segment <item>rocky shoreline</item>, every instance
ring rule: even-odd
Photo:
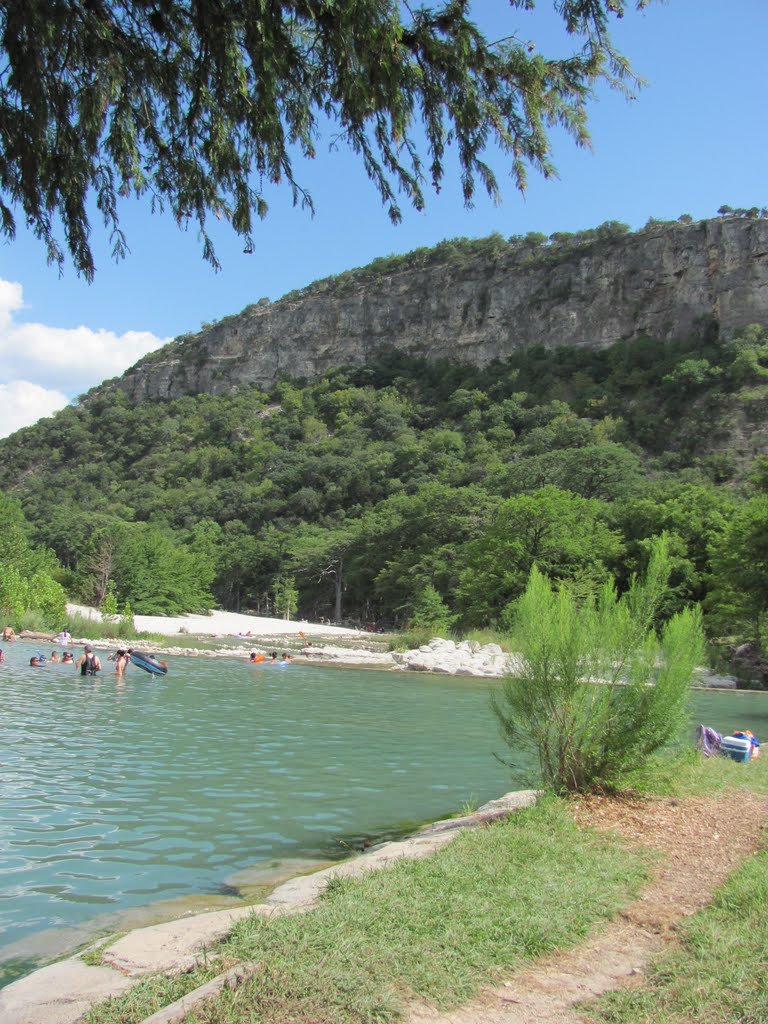
[[[520,662],[518,655],[507,653],[496,643],[483,644],[473,641],[454,641],[436,637],[418,648],[405,651],[385,651],[373,649],[375,645],[367,647],[349,647],[331,643],[310,642],[297,648],[294,635],[269,637],[269,647],[263,647],[264,638],[254,638],[241,645],[216,649],[205,649],[144,641],[127,641],[116,638],[91,640],[87,638],[73,639],[73,646],[78,647],[87,643],[99,650],[129,647],[167,656],[247,659],[252,651],[267,653],[271,650],[289,650],[295,664],[314,664],[326,667],[370,668],[385,671],[414,671],[446,675],[496,679],[515,674],[519,670]],[[734,676],[720,674],[702,666],[697,671],[694,687],[713,689],[737,689],[739,680]],[[21,633],[19,638],[56,643],[47,633]]]

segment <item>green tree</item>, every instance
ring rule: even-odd
[[[133,611],[129,602],[125,601],[121,610],[118,623],[120,634],[124,636],[132,635],[135,631],[135,624],[133,615]]]
[[[454,142],[465,200],[470,204],[478,181],[495,197],[498,183],[482,155],[492,143],[508,157],[515,185],[524,189],[528,168],[552,175],[549,127],[563,128],[581,145],[587,141],[586,103],[600,79],[620,86],[630,73],[627,61],[613,49],[607,30],[611,16],[621,17],[628,6],[644,7],[649,0],[563,0],[554,6],[578,46],[573,56],[549,60],[518,35],[519,26],[511,20],[503,39],[490,43],[469,19],[469,0],[453,0],[414,9],[393,0],[328,0],[315,6],[302,0],[217,2],[210,0],[119,0],[87,3],[33,1],[0,6],[4,69],[0,106],[0,212],[4,234],[14,237],[16,208],[47,247],[49,260],[64,261],[55,225],[60,217],[67,248],[79,272],[94,275],[87,201],[92,192],[118,257],[127,250],[117,214],[121,198],[149,194],[154,204],[167,205],[180,227],[196,221],[208,261],[217,262],[206,222],[210,215],[227,220],[252,251],[253,217],[267,214],[266,186],[286,182],[296,204],[313,207],[293,168],[294,156],[313,158],[319,133],[325,128],[357,154],[394,222],[402,218],[397,193],[421,210],[426,184],[441,187],[446,146]],[[530,10],[534,0],[512,0],[512,9]]]
[[[46,572],[39,571],[34,573],[29,582],[27,607],[33,609],[39,609],[47,623],[54,626],[59,625],[64,621],[66,613],[66,595],[63,587]]]
[[[768,495],[758,495],[736,510],[726,527],[712,545],[711,559],[712,571],[712,591],[706,603],[707,610],[711,613],[712,627],[721,632],[742,634],[764,646],[768,616]]]
[[[272,586],[274,606],[276,612],[286,620],[291,619],[298,607],[298,589],[292,577],[281,575],[274,580]]]
[[[110,582],[100,606],[100,610],[103,621],[110,623],[116,623],[118,616],[118,602],[113,583]]]
[[[97,552],[110,549],[110,581],[116,596],[112,614],[117,614],[117,600],[129,601],[135,613],[169,615],[203,611],[211,605],[212,597],[209,590],[215,571],[209,556],[179,542],[171,533],[146,524],[118,523],[94,539],[94,547]]]
[[[599,594],[581,601],[567,584],[556,586],[534,568],[523,596],[517,605],[513,639],[520,663],[515,675],[507,679],[493,706],[503,734],[513,751],[533,745],[537,753],[545,783],[557,792],[617,790],[646,765],[650,757],[678,734],[687,722],[687,702],[693,670],[704,653],[699,609],[684,609],[665,624],[658,639],[653,622],[664,596],[669,570],[665,539],[659,539],[643,580],[634,579],[627,593],[618,598],[612,582],[607,582]]]
[[[461,548],[468,541],[481,536],[500,501],[477,487],[452,487],[431,481],[413,494],[396,494],[380,503],[364,518],[360,557],[353,576],[367,593],[372,589],[390,613],[411,606],[416,595],[428,585],[433,585],[441,594],[450,595],[455,589],[462,563]]]
[[[465,545],[462,555],[463,566],[457,590],[457,604],[462,610],[463,621],[469,625],[483,625],[497,618],[507,605],[523,592],[532,567],[536,564],[542,572],[556,579],[578,582],[582,589],[593,589],[607,578],[609,565],[617,558],[621,545],[620,538],[605,522],[606,508],[600,501],[585,499],[554,487],[545,487],[533,494],[512,498],[504,503],[482,537]]]
[[[29,590],[27,578],[15,566],[0,562],[0,612],[5,619],[9,619],[16,624],[28,606]]]
[[[0,613],[17,624],[25,610],[40,610],[46,622],[53,626],[60,625],[65,615],[66,596],[63,587],[54,577],[61,569],[51,552],[45,549],[33,547],[28,538],[26,520],[18,501],[0,493]]]
[[[431,631],[438,636],[446,636],[450,630],[456,616],[450,614],[449,610],[438,591],[431,584],[427,584],[416,597],[408,624],[410,630]]]
[[[27,531],[27,523],[19,501],[0,492],[0,565],[15,565],[27,568],[33,559],[33,554]]]
[[[619,444],[606,441],[598,444],[590,444],[580,447],[551,451],[514,463],[507,472],[504,487],[511,493],[534,491],[549,484],[564,490],[568,490],[587,498],[598,498],[608,501],[624,495],[636,487],[640,478],[641,463],[638,457]]]
[[[343,519],[327,527],[305,526],[293,536],[288,547],[292,563],[299,570],[314,576],[319,581],[332,580],[334,596],[334,622],[342,622],[346,564],[347,557],[358,541],[361,525],[359,521]]]
[[[643,491],[613,503],[609,512],[611,525],[620,531],[624,539],[624,550],[616,571],[619,584],[622,589],[633,574],[642,573],[646,567],[653,539],[665,532],[668,536],[671,574],[664,612],[669,615],[691,601],[700,602],[704,600],[711,585],[710,559],[712,546],[722,533],[736,506],[736,499],[730,491],[712,485],[676,479],[647,484]]]

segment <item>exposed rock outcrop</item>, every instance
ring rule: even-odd
[[[768,326],[768,220],[725,218],[688,224],[662,224],[620,237],[594,240],[587,245],[549,245],[533,251],[505,246],[458,258],[432,258],[418,269],[366,269],[324,282],[272,304],[257,304],[191,337],[178,340],[141,361],[116,383],[134,399],[171,398],[202,392],[225,393],[245,384],[268,388],[284,377],[313,379],[341,364],[361,365],[383,347],[417,356],[458,360],[482,366],[533,344],[605,347],[621,339],[643,334],[663,339],[687,336],[706,325],[726,338],[752,322]]]

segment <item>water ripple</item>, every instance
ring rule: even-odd
[[[496,739],[484,683],[296,666],[254,688],[253,675],[241,662],[169,658],[169,676],[151,683],[132,671],[120,686],[114,674],[85,680],[59,665],[36,671],[27,665],[33,646],[22,642],[5,647],[6,660],[0,667],[3,713],[0,723],[0,920],[3,929],[0,962],[31,943],[44,956],[45,935],[67,928],[79,937],[105,905],[121,911],[184,894],[220,891],[230,876],[258,864],[289,858],[326,858],[340,852],[342,837],[392,828],[402,821],[443,815],[472,797],[495,796],[509,785],[508,773],[492,757]]]

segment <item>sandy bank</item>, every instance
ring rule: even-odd
[[[304,621],[298,621],[256,616],[216,610],[206,615],[189,614],[182,616],[152,616],[134,615],[136,630],[168,636],[183,634],[206,636],[246,636],[250,634],[261,637],[274,636],[338,636],[350,637],[370,635],[361,630]],[[96,609],[68,603],[66,611],[70,614],[77,614],[95,621],[101,621],[101,613]]]

